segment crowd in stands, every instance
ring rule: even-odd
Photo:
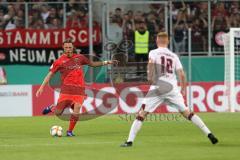
[[[66,22],[65,27],[86,27],[88,23],[88,9],[87,0],[71,0],[67,1],[59,0],[44,0],[37,0],[27,1],[30,2],[27,7],[28,13],[27,12],[28,20],[26,24],[26,9],[25,5],[24,0],[16,0],[20,3],[14,3],[17,1],[8,1],[0,0],[0,2],[4,2],[0,6],[0,29],[8,30],[13,29],[27,28],[32,29],[59,29],[64,27],[64,14],[66,14]],[[60,2],[66,2],[66,12],[64,12],[64,4]]]
[[[190,2],[186,3],[182,2],[183,3],[173,3],[173,28],[174,40],[173,40],[175,48],[177,52],[186,52],[186,47],[185,40],[183,40],[187,38],[187,29],[190,28],[192,29],[192,51],[208,51],[208,32],[209,28],[208,17],[208,2]],[[230,27],[240,27],[240,13],[239,2],[235,1],[228,1],[224,2],[220,2],[212,3],[211,8],[211,28],[212,38],[213,50],[223,49],[224,48],[218,45],[215,39],[215,35],[220,32],[227,32]]]
[[[180,2],[172,2],[172,20],[173,28],[172,33],[173,47],[176,52],[187,52],[187,41],[186,43],[188,28],[192,28],[192,45],[193,51],[207,51],[208,49],[208,9],[208,2]],[[143,21],[146,25],[147,29],[150,33],[151,37],[151,41],[154,42],[154,38],[159,31],[164,31],[165,24],[164,5],[158,5],[154,4],[149,6],[150,7],[150,11],[146,13],[146,12],[138,10],[133,11],[133,10],[124,11],[120,8],[116,8],[114,13],[110,13],[110,17],[112,18],[112,22],[117,24],[122,30],[123,34],[123,38],[127,39],[131,39],[132,32],[135,31],[139,21]],[[239,2],[235,1],[228,1],[224,2],[212,3],[211,8],[211,29],[214,38],[214,34],[220,31],[227,31],[231,27],[240,27],[240,13]],[[213,38],[214,47],[216,45]]]
[[[57,29],[65,27],[88,27],[88,9],[87,0],[46,0],[33,0],[27,2],[33,2],[28,5],[28,11],[27,15],[28,20],[28,24],[26,24],[26,10],[24,0],[10,1],[4,0],[0,0],[0,12],[0,29],[9,30],[19,28],[40,29]],[[187,47],[186,44],[187,30],[190,26],[192,29],[192,43],[194,51],[207,51],[208,49],[208,3],[206,2],[185,2],[172,2],[172,21],[173,26],[172,35],[173,45],[177,52],[185,52]],[[165,18],[164,5],[153,4],[148,6],[150,11],[146,12],[143,10],[126,10],[123,8],[117,8],[112,12],[109,13],[111,27],[118,32],[119,36],[114,38],[117,42],[123,39],[132,39],[132,34],[137,28],[141,21],[146,25],[146,29],[151,33],[150,42],[154,42],[155,35],[160,31],[165,31]],[[216,3],[212,2],[211,9],[211,28],[213,34],[219,31],[225,31],[232,27],[240,27],[240,9],[238,1],[217,1]],[[55,3],[57,2],[66,2],[66,13],[64,11],[63,3]],[[66,14],[66,24],[64,26],[64,14]],[[99,25],[96,21],[93,25]],[[12,3],[14,2],[22,2],[20,3]]]
[[[8,3],[0,3],[0,29],[4,29],[6,30],[18,28],[24,28],[25,26],[25,9],[24,4],[18,3],[14,4]],[[0,2],[4,2],[5,1],[0,1]]]

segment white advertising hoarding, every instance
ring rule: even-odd
[[[21,116],[32,116],[32,85],[0,85],[0,117],[4,117]]]

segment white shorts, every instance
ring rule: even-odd
[[[182,95],[177,87],[172,88],[168,93],[161,93],[158,91],[162,89],[161,88],[157,86],[151,86],[146,96],[145,97],[143,102],[145,105],[144,111],[149,112],[153,112],[157,107],[163,103],[165,103],[172,107],[176,108],[178,111],[182,112],[186,110],[187,110],[187,106],[185,105],[183,96]]]

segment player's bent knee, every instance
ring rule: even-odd
[[[145,116],[149,113],[142,110],[138,113],[138,114],[136,118],[137,120],[144,121],[145,117]]]
[[[56,109],[54,112],[55,115],[57,116],[61,116],[63,112],[63,110]]]
[[[188,115],[187,119],[188,117],[188,120],[191,120],[194,115],[194,113],[192,112]]]
[[[75,103],[74,105],[74,109],[80,109],[82,106],[83,105],[79,103]]]

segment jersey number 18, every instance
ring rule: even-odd
[[[165,56],[161,56],[161,72],[162,74],[169,73],[173,73],[173,65],[172,67],[173,63],[173,62],[171,58],[166,58]]]

